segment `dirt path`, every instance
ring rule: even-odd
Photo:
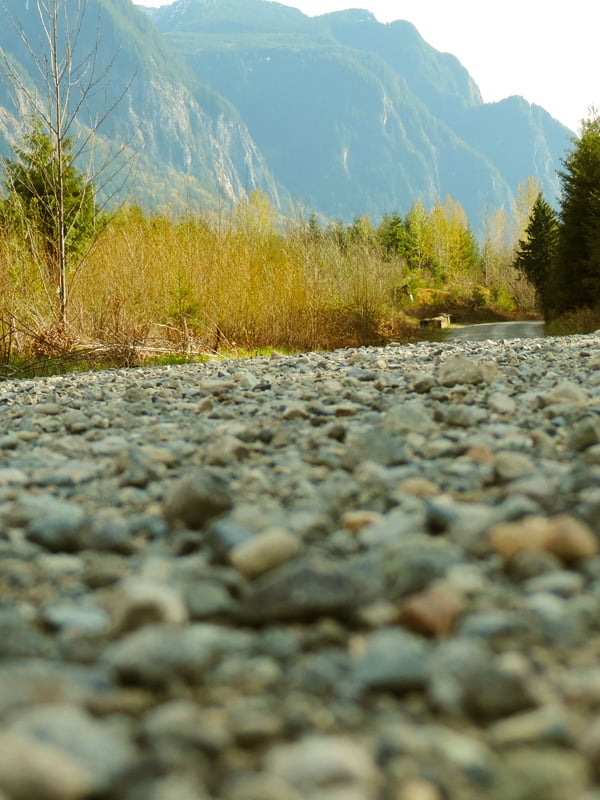
[[[448,338],[455,340],[459,339],[476,340],[490,340],[540,337],[544,335],[544,323],[540,321],[520,321],[516,322],[500,322],[470,325],[460,328],[450,330]]]

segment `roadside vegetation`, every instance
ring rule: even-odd
[[[172,363],[224,354],[242,355],[271,350],[317,350],[437,337],[441,333],[420,327],[420,320],[443,312],[459,323],[544,316],[552,333],[567,333],[600,329],[600,116],[593,112],[563,163],[561,207],[557,215],[532,178],[520,184],[514,207],[488,214],[484,230],[476,237],[460,204],[449,197],[429,209],[418,199],[404,215],[392,213],[375,222],[365,215],[348,224],[310,218],[282,219],[264,194],[256,192],[220,214],[193,208],[184,215],[148,215],[136,206],[109,212],[111,192],[127,164],[122,151],[98,157],[99,126],[112,113],[122,94],[82,127],[78,116],[106,88],[111,66],[97,70],[98,39],[88,52],[80,39],[87,2],[82,0],[73,16],[65,0],[35,0],[45,51],[39,53],[17,22],[19,32],[46,84],[43,96],[31,88],[4,57],[4,70],[15,98],[20,98],[23,131],[13,146],[13,158],[4,159],[0,205],[0,376],[147,363]]]
[[[490,229],[483,246],[479,246],[459,205],[450,200],[428,211],[417,202],[405,217],[387,216],[376,226],[365,216],[348,225],[320,223],[315,217],[301,221],[281,220],[265,196],[257,192],[220,217],[190,212],[186,217],[147,216],[138,208],[123,209],[111,218],[95,219],[93,240],[66,275],[67,303],[62,303],[52,254],[35,228],[11,223],[14,181],[4,202],[0,235],[0,360],[5,372],[91,367],[198,358],[224,353],[251,354],[260,349],[298,351],[412,340],[439,335],[419,327],[419,319],[447,310],[460,321],[521,317],[534,313],[534,294],[526,278],[511,265],[515,250],[507,230]]]

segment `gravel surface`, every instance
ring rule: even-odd
[[[600,799],[600,335],[552,339],[429,343],[171,367],[124,370],[0,383],[0,800],[586,800]]]
[[[543,336],[545,325],[544,321],[516,321],[512,322],[501,322],[467,325],[461,328],[452,328],[448,330],[449,339],[485,340],[492,339],[535,338]]]

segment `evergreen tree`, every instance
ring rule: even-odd
[[[557,247],[559,231],[557,215],[554,210],[544,199],[540,192],[533,205],[528,225],[525,230],[525,238],[519,241],[514,263],[515,268],[522,272],[535,289],[540,308],[546,313],[548,306],[547,285]]]
[[[548,285],[547,305],[558,313],[580,307],[592,306],[600,300],[600,115],[596,114],[582,123],[579,137],[574,142],[574,148],[563,162],[564,170],[559,175],[562,185],[562,193],[560,213],[560,231],[556,257]]]
[[[82,172],[74,166],[71,139],[64,140],[60,161],[50,137],[43,132],[39,123],[34,123],[32,129],[24,136],[22,145],[13,147],[15,160],[4,160],[6,199],[4,210],[6,223],[14,229],[19,229],[28,243],[34,257],[41,256],[57,286],[60,278],[58,271],[61,247],[68,262],[83,255],[93,235],[97,216],[94,187]],[[58,210],[62,202],[63,214]]]
[[[392,215],[384,215],[377,229],[377,238],[387,258],[389,259],[396,255],[405,255],[407,234],[404,220],[397,214]]]

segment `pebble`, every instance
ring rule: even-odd
[[[147,625],[119,639],[105,649],[104,660],[123,684],[154,688],[168,684],[177,678],[191,682],[201,682],[205,671],[226,652],[242,650],[248,645],[248,637],[245,633],[209,624],[196,623],[181,629],[173,629],[164,625]]]
[[[368,510],[354,510],[343,513],[340,522],[342,527],[350,531],[358,532],[369,526],[374,525],[385,519],[381,513]]]
[[[429,650],[424,641],[413,634],[392,628],[384,628],[368,636],[364,644],[364,653],[356,660],[355,673],[358,680],[366,689],[385,689],[400,693],[426,688],[427,684]]]
[[[427,636],[446,636],[452,633],[463,607],[463,600],[461,596],[451,585],[440,582],[431,586],[423,592],[413,595],[399,608],[398,621],[403,626]]]
[[[442,800],[442,795],[437,787],[429,781],[419,778],[415,778],[403,782],[396,796],[396,800]]]
[[[563,381],[554,386],[550,391],[543,395],[543,400],[546,405],[563,404],[576,408],[586,407],[588,403],[588,393],[576,383],[572,381]]]
[[[495,392],[489,396],[488,403],[488,408],[492,411],[509,416],[513,415],[517,408],[517,403],[513,397],[507,394],[500,392]]]
[[[516,714],[493,724],[489,730],[490,740],[499,747],[514,747],[524,744],[544,743],[565,746],[573,745],[577,739],[579,725],[577,720],[571,715],[566,708],[559,706],[548,706],[521,714]],[[587,755],[592,755],[594,736],[591,728],[583,750],[589,751]]]
[[[268,572],[261,578],[257,579],[243,596],[240,610],[241,618],[251,622],[265,622],[279,620],[298,620],[313,619],[322,616],[345,617],[362,604],[371,594],[371,589],[361,573],[360,566],[354,570],[351,564],[346,566],[320,558],[311,557],[292,561]]]
[[[439,367],[438,380],[442,386],[453,386],[459,384],[480,384],[484,379],[484,375],[480,367],[476,361],[462,356],[451,356]]]
[[[136,758],[136,749],[117,726],[105,726],[96,720],[87,712],[70,705],[52,704],[38,706],[21,715],[9,728],[10,732],[51,746],[57,749],[57,759],[68,757],[83,770],[96,792],[105,791],[120,773],[132,765]]]
[[[596,778],[600,778],[600,719],[596,718],[588,724],[587,728],[584,733],[582,739],[582,747],[583,753],[587,756],[591,770]]]
[[[281,778],[303,798],[307,800],[318,796],[323,798],[346,797],[353,800],[375,800],[380,779],[379,771],[367,748],[356,741],[339,737],[310,736],[295,744],[277,745],[266,754],[265,761],[267,771]]]
[[[569,515],[563,514],[551,519],[535,516],[529,516],[517,522],[500,523],[489,530],[489,539],[492,549],[501,556],[508,559],[523,551],[541,552],[546,551],[566,561],[593,557],[598,551],[598,541],[587,524]]]
[[[496,476],[500,481],[511,481],[531,475],[535,474],[535,466],[532,459],[524,453],[504,452],[500,451],[495,455],[493,463]]]
[[[600,701],[600,491],[600,333],[557,339],[440,342],[68,375],[1,383],[0,399],[0,800],[48,800],[172,798],[186,800],[439,800],[444,797],[486,800],[580,800],[600,794],[600,736],[596,716]]]
[[[578,798],[584,791],[588,783],[588,768],[584,757],[571,751],[563,752],[558,748],[542,747],[535,749],[523,747],[508,753],[503,760],[506,778],[502,789],[497,795],[500,800],[530,800],[530,798],[544,798],[544,800],[564,800],[571,797]]]
[[[292,559],[300,552],[301,546],[298,537],[281,528],[271,528],[239,544],[229,552],[229,559],[232,565],[244,575],[249,578],[254,578]]]
[[[93,786],[91,775],[78,765],[74,759],[54,746],[35,739],[8,732],[1,732],[0,737],[0,789],[12,800],[79,800],[88,796],[92,790]]]
[[[110,609],[115,629],[123,634],[153,623],[179,627],[185,624],[188,618],[187,610],[181,594],[174,588],[141,578],[127,578],[116,585],[105,600],[105,604]]]
[[[200,529],[209,521],[215,517],[229,510],[232,506],[232,500],[226,482],[218,475],[206,469],[200,469],[180,479],[167,491],[163,504],[163,512],[166,520],[170,523],[180,523],[192,529]]]

